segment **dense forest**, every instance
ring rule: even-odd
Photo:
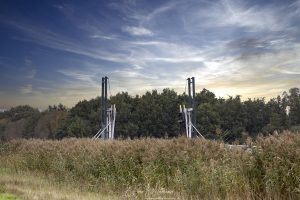
[[[282,95],[267,101],[264,98],[260,99],[250,99],[242,101],[240,96],[225,98],[217,98],[214,93],[206,89],[196,94],[197,122],[197,128],[206,138],[223,140],[226,142],[244,142],[246,138],[250,137],[254,138],[258,135],[264,135],[274,133],[279,133],[286,129],[293,130],[299,129],[300,123],[300,88],[292,88],[288,92],[284,92]],[[100,128],[100,97],[88,101],[84,100],[79,102],[72,108],[68,109],[62,104],[51,106],[46,110],[42,112],[29,106],[20,106],[14,107],[4,113],[0,113],[0,136],[1,140],[5,140],[15,138],[39,138],[60,139],[66,137],[92,137]],[[179,123],[179,105],[187,103],[188,97],[186,94],[177,94],[174,90],[164,89],[160,94],[155,90],[146,92],[143,96],[131,96],[126,92],[119,93],[110,97],[110,104],[116,104],[117,109],[116,128],[116,138],[167,137],[176,137],[184,134],[184,124]]]

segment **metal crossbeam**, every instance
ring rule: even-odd
[[[93,139],[98,139],[104,132],[109,127],[110,123],[109,124],[107,124],[107,126],[101,131],[101,129],[98,131],[96,135],[94,135]],[[101,131],[101,132],[100,132]]]

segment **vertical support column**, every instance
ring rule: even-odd
[[[188,80],[188,107],[187,105],[188,108],[191,107],[191,79],[190,78],[186,79]]]
[[[188,114],[188,132],[189,130],[188,134],[189,136],[187,137],[192,138],[192,129],[193,131],[192,126],[192,119],[191,112],[189,109]]]
[[[187,139],[189,136],[188,121],[187,109],[184,105],[183,108],[184,115],[185,121],[186,133]]]
[[[180,105],[180,113],[184,114],[184,118],[186,131],[187,138],[194,138],[192,137],[196,136],[196,132],[197,132],[202,136],[198,131],[196,127],[196,116],[197,112],[196,107],[196,98],[195,77],[191,77],[193,78],[189,78],[185,79],[188,81],[188,99],[187,106],[186,108],[184,104],[182,107]]]
[[[109,119],[111,119],[112,115],[112,105],[110,109],[109,108],[108,116],[108,125],[109,123],[108,128],[108,139],[111,139],[112,133],[112,124],[110,120]]]
[[[196,96],[195,87],[195,78],[193,77],[191,78],[192,82],[192,97],[193,95],[192,99],[193,97],[192,108],[193,108],[192,121],[193,124],[196,128],[196,116],[197,112],[196,107],[196,103],[195,94]]]
[[[112,128],[112,135],[111,139],[114,139],[114,135],[115,125],[116,114],[116,110],[115,103],[112,108],[114,109],[112,111],[113,115],[112,125],[113,123]]]
[[[104,105],[105,103],[104,89],[105,85],[104,87],[105,82],[104,77],[102,77],[102,81],[101,94],[101,129],[103,130],[105,127],[105,120],[106,122],[105,113],[106,112],[105,109]],[[102,134],[101,137],[102,138],[104,139],[105,138],[105,134]]]
[[[107,102],[107,81],[108,77],[105,76],[104,79],[104,83],[105,81],[104,86],[104,100],[105,98],[104,102],[105,101],[104,105],[104,109],[105,113],[104,111],[105,115],[104,113],[105,117],[104,115],[105,123],[105,128],[108,124],[108,120],[107,115],[108,117],[107,112],[107,105],[108,107]],[[104,132],[104,138],[107,139],[108,137],[108,130],[107,128]]]
[[[101,128],[94,137],[96,139],[100,137],[100,134],[102,139],[114,139],[115,122],[116,116],[116,109],[115,105],[111,105],[109,109],[108,106],[109,106],[108,99],[108,92],[107,88],[108,84],[108,77],[104,76],[106,77],[102,77],[101,100]]]

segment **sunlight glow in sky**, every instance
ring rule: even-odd
[[[185,78],[195,75],[197,91],[207,88],[219,96],[236,95],[240,94],[244,99],[250,97],[275,97],[291,87],[300,87],[300,1],[290,0],[172,0],[137,0],[109,1],[89,0],[85,1],[73,0],[56,0],[52,1],[40,0],[0,0],[0,108],[8,108],[15,105],[28,104],[37,107],[44,108],[51,104],[62,103],[70,107],[80,100],[93,98],[99,96],[101,77],[106,75],[110,78],[111,94],[126,91],[131,95],[142,94],[147,90],[169,88],[181,93],[185,91]]]

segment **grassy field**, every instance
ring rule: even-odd
[[[2,168],[0,172],[0,191],[3,191],[3,193],[0,192],[0,200],[57,200],[97,200],[101,199],[106,200],[116,200],[117,198],[112,195],[108,195],[100,193],[96,193],[83,190],[71,183],[59,183],[55,181],[50,179],[43,175],[39,173],[31,172],[17,172],[10,169],[6,169]]]
[[[6,193],[0,193],[0,200],[22,200],[14,195]]]
[[[29,199],[30,193],[35,193],[42,196],[36,199],[46,199],[48,195],[61,194],[62,196],[47,199],[97,199],[101,193],[101,199],[132,199],[163,198],[186,199],[300,199],[300,134],[292,134],[287,132],[279,136],[271,136],[264,138],[258,138],[256,142],[248,141],[248,148],[230,149],[221,142],[212,141],[190,140],[185,138],[171,139],[152,139],[109,141],[95,141],[88,139],[66,139],[61,141],[39,140],[16,140],[1,144],[0,149],[2,174],[0,180],[5,186],[3,190]],[[19,189],[10,188],[9,183],[20,182]],[[76,197],[76,193],[81,197]]]

